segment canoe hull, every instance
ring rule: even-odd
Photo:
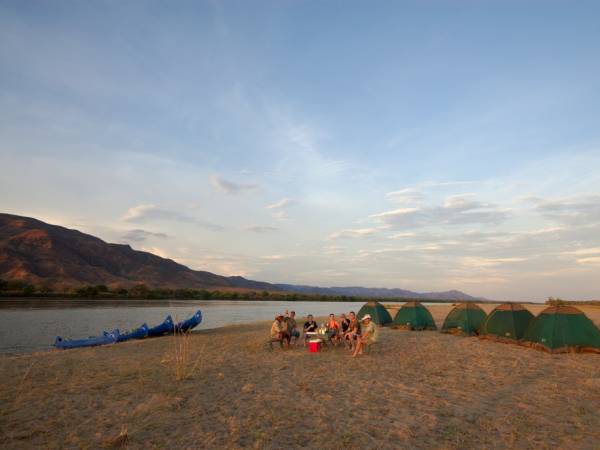
[[[142,339],[148,336],[149,329],[148,325],[144,323],[143,325],[138,328],[128,332],[122,334],[118,334],[117,338],[117,342],[122,342],[135,339]]]
[[[194,328],[202,322],[202,314],[199,309],[192,317],[176,324],[175,325],[170,315],[160,324],[154,327],[150,328],[145,323],[139,328],[121,334],[118,329],[111,332],[104,332],[102,336],[92,337],[86,339],[70,340],[57,337],[54,344],[55,347],[61,349],[68,349],[99,346],[136,339],[142,339],[148,337],[156,337],[174,333],[175,332],[186,332]]]
[[[113,344],[117,342],[118,330],[113,331],[115,332],[108,333],[101,336],[87,338],[87,339],[70,340],[61,338],[60,336],[57,336],[54,345],[56,348],[63,349],[70,349],[79,348],[90,347]]]
[[[202,320],[202,314],[199,309],[192,317],[188,319],[178,323],[175,327],[175,332],[186,332],[194,328],[200,324]]]
[[[153,337],[162,336],[166,334],[174,333],[174,324],[171,316],[169,314],[164,322],[157,326],[153,327],[148,330],[148,337]]]

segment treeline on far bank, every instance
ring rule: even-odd
[[[549,297],[545,303],[550,306],[573,305],[585,305],[600,306],[600,300],[576,300],[578,301],[565,300],[558,298],[553,297]]]
[[[255,291],[231,292],[220,290],[174,288],[151,288],[144,284],[138,284],[128,288],[122,287],[109,287],[105,285],[89,285],[74,287],[65,287],[57,288],[47,285],[37,285],[17,280],[0,280],[0,297],[25,297],[91,299],[190,299],[201,300],[224,299],[265,299],[286,297],[284,293],[264,291],[259,292]]]
[[[364,301],[368,299],[344,296],[332,296],[266,291],[231,291],[202,289],[170,288],[152,288],[140,283],[129,288],[121,287],[109,287],[105,285],[90,285],[75,287],[54,288],[48,285],[37,285],[17,280],[0,280],[0,297],[49,298],[98,299],[166,299],[201,300],[264,300],[313,301]]]
[[[267,291],[231,291],[200,289],[151,288],[143,284],[138,284],[128,288],[120,287],[109,287],[105,285],[91,285],[76,287],[55,288],[48,285],[37,285],[17,280],[0,280],[0,297],[47,298],[100,299],[151,299],[214,300],[274,300],[297,301],[328,301],[332,302],[357,301],[365,302],[374,298],[347,296],[343,295],[335,296],[287,292]],[[449,300],[441,300],[398,298],[386,298],[379,301],[405,301],[416,300],[445,303],[453,302]]]
[[[371,300],[378,300],[382,302],[395,302],[418,301],[430,303],[461,303],[459,300],[412,298],[399,297],[395,298],[381,298],[338,295],[327,295],[272,291],[233,291],[198,289],[151,288],[143,284],[138,284],[128,288],[120,287],[109,287],[105,285],[90,285],[75,287],[64,287],[56,288],[46,284],[36,285],[20,280],[6,280],[0,279],[0,297],[9,298],[62,298],[85,299],[148,299],[167,300],[171,299],[186,300],[271,300],[294,301],[365,302]],[[549,297],[545,303],[549,305],[595,305],[600,306],[600,300],[582,301],[572,301]],[[498,303],[490,300],[482,300],[475,303]]]

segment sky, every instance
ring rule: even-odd
[[[222,1],[0,1],[0,211],[34,217],[163,256],[196,269],[272,282],[333,286],[397,287],[421,292],[456,289],[493,299],[543,301],[549,296],[573,299],[600,299],[600,26],[600,3],[591,1]]]

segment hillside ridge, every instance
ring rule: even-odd
[[[475,300],[476,298],[457,291],[419,293],[403,289],[352,287],[323,287],[287,284],[276,284],[260,281],[250,280],[240,276],[224,276],[201,270],[194,270],[173,260],[161,257],[148,252],[135,250],[128,244],[108,243],[99,238],[80,231],[46,223],[38,219],[9,214],[0,213],[0,278],[7,280],[20,280],[35,284],[74,286],[96,284],[125,287],[140,284],[158,288],[217,289],[239,289],[293,292],[322,295],[339,295],[390,298],[394,297],[457,300]]]

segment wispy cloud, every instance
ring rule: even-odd
[[[495,206],[493,204],[487,203],[482,202],[475,200],[475,194],[471,193],[462,193],[464,194],[455,195],[447,197],[443,204],[443,208],[447,210],[460,211],[465,211],[477,209],[492,208]]]
[[[537,211],[547,218],[563,223],[588,223],[600,223],[600,195],[583,195],[566,198],[546,200],[539,200],[536,204]]]
[[[297,204],[297,201],[289,198],[282,198],[282,199],[272,204],[266,206],[266,210],[267,209],[271,211],[271,216],[276,219],[281,221],[288,219],[287,211],[289,207]]]
[[[592,248],[586,248],[575,250],[567,253],[569,253],[577,255],[596,255],[600,256],[600,247],[596,247]]]
[[[256,225],[252,226],[249,226],[244,228],[244,230],[256,233],[262,234],[266,233],[270,233],[278,231],[278,228],[270,226],[263,226]]]
[[[593,256],[595,257],[578,258],[577,261],[578,263],[583,264],[599,264],[600,266],[600,256]]]
[[[298,202],[294,200],[289,198],[282,198],[282,199],[272,204],[266,206],[266,209],[276,210],[280,210],[296,204]]]
[[[267,255],[260,257],[262,260],[271,261],[278,261],[283,260],[289,257],[289,256],[274,254],[276,255]]]
[[[335,177],[349,168],[348,161],[330,156],[324,151],[321,144],[326,134],[312,125],[292,118],[290,114],[275,108],[271,113],[274,118],[274,125],[276,129],[274,139],[284,149],[284,156],[278,161],[278,171],[292,174],[295,179],[299,174],[303,178],[321,182],[329,177]]]
[[[416,236],[416,233],[412,232],[400,232],[387,237],[390,239],[396,240],[401,239],[412,238]]]
[[[523,257],[515,257],[497,258],[475,257],[464,257],[462,263],[467,266],[480,267],[487,267],[496,266],[504,264],[512,264],[520,262],[527,261],[527,258]]]
[[[381,227],[374,227],[372,228],[350,229],[344,229],[333,233],[329,235],[328,239],[333,240],[343,238],[355,238],[368,237],[373,236],[381,230]]]
[[[137,223],[147,223],[157,221],[168,221],[194,224],[206,229],[213,231],[221,231],[225,229],[222,226],[205,221],[183,212],[165,208],[152,204],[141,204],[128,209],[122,220],[126,222]]]
[[[236,195],[244,192],[251,191],[258,189],[260,185],[253,183],[239,183],[227,180],[217,175],[212,175],[211,180],[212,184],[215,189],[227,195]]]
[[[421,202],[425,198],[424,194],[420,191],[416,189],[412,188],[406,188],[399,190],[386,193],[386,198],[391,201],[395,203],[408,204],[412,204]]]
[[[279,211],[272,212],[271,215],[274,218],[280,221],[283,221],[288,219],[287,211],[283,210],[279,210]]]
[[[183,213],[166,209],[153,204],[142,204],[130,207],[122,218],[122,220],[129,222],[144,222],[152,220],[171,220],[183,222],[193,222],[193,219],[189,216]]]
[[[164,233],[160,232],[153,232],[141,229],[132,229],[123,234],[122,239],[126,242],[143,242],[150,238],[157,238],[164,239],[168,237],[168,235]]]
[[[255,258],[249,258],[244,255],[231,254],[219,252],[215,253],[204,253],[195,251],[192,255],[187,252],[177,257],[176,261],[186,265],[197,270],[207,270],[221,275],[232,276],[242,276],[246,277],[251,276],[256,268],[256,264],[251,263]]]
[[[420,208],[412,207],[410,208],[400,208],[371,215],[370,217],[372,218],[393,226],[404,227],[414,227],[418,226],[424,222],[425,216],[424,211]]]
[[[478,183],[474,181],[425,181],[418,183],[418,186],[425,188],[437,188],[458,187],[472,185]]]
[[[371,215],[370,217],[391,226],[399,228],[410,228],[449,225],[482,224],[484,223],[497,224],[507,220],[510,211],[501,208],[494,204],[481,202],[474,199],[474,195],[470,193],[447,197],[442,206],[414,207],[400,208]]]

